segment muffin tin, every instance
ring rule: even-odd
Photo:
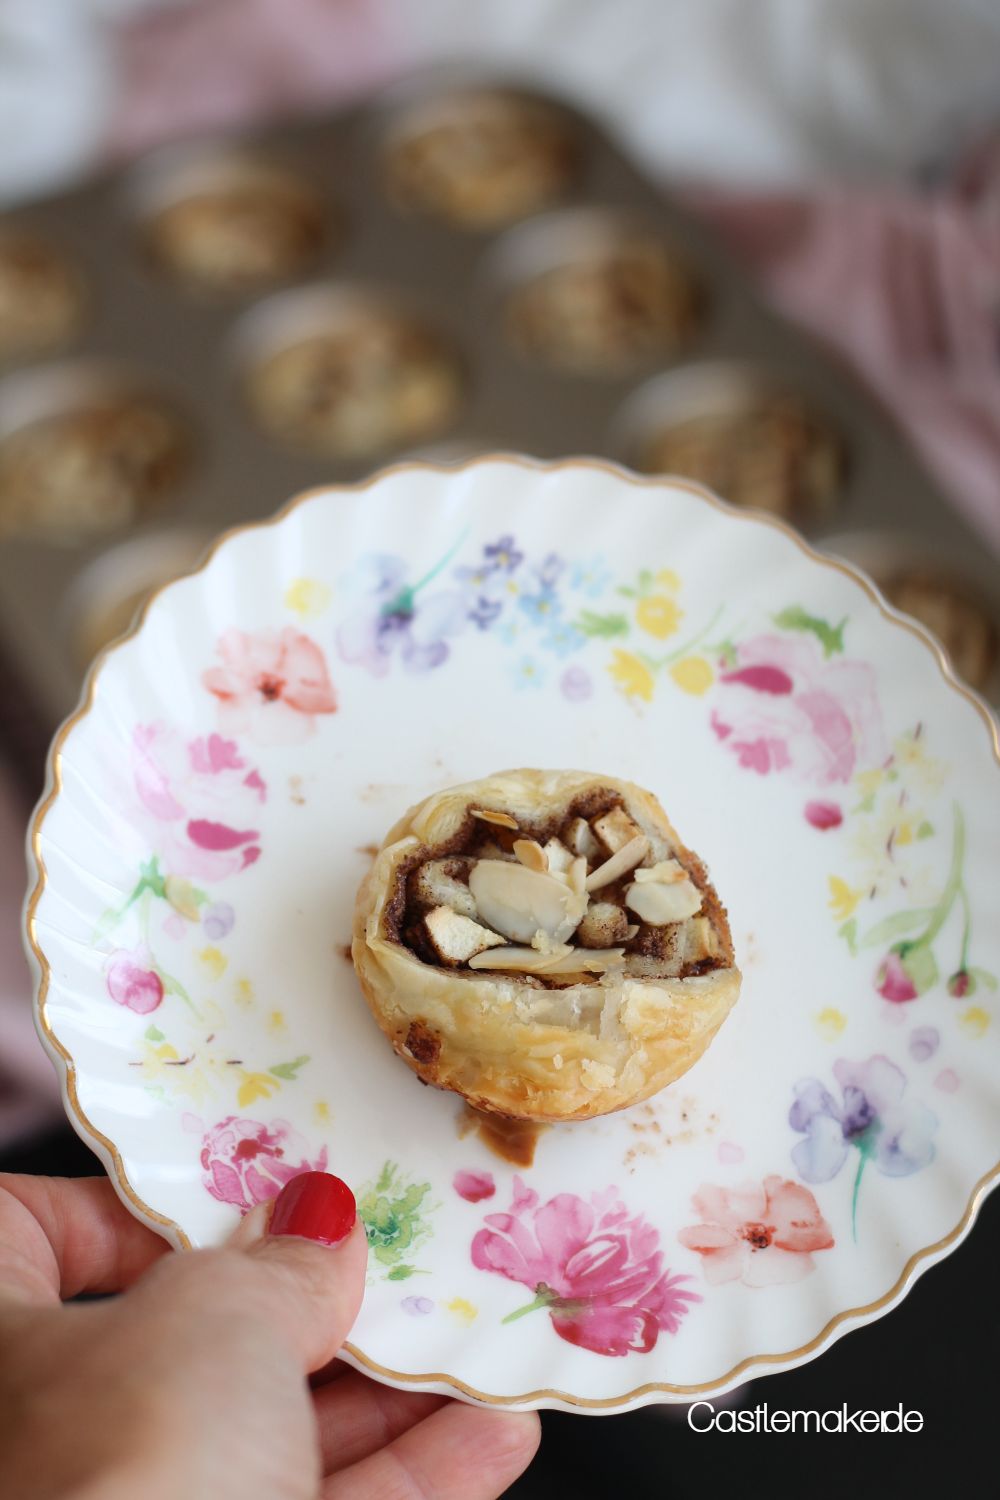
[[[641,174],[592,122],[565,104],[517,86],[453,70],[417,78],[356,110],[233,139],[184,142],[80,189],[0,218],[0,640],[46,729],[73,706],[85,662],[149,588],[191,565],[204,540],[224,527],[266,516],[292,493],[322,482],[355,481],[385,461],[409,455],[450,461],[495,448],[550,458],[587,452],[648,469],[661,457],[792,521],[814,542],[840,548],[893,587],[906,569],[942,569],[986,624],[958,624],[959,635],[977,634],[965,660],[997,697],[998,565],[946,504],[888,418],[834,360],[764,307],[712,238]],[[926,586],[909,588],[905,601],[941,622],[941,605]],[[21,301],[38,303],[35,331]],[[23,247],[4,271],[4,247]]]

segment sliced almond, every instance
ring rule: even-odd
[[[641,830],[631,817],[620,807],[616,807],[592,821],[591,827],[601,843],[613,855],[638,836],[642,836]]]
[[[544,847],[544,851],[547,861],[547,867],[552,873],[559,874],[567,873],[573,861],[573,853],[558,839],[554,837],[548,840]]]
[[[599,950],[571,949],[570,953],[547,965],[543,972],[547,974],[561,974],[583,972],[606,972],[624,964],[624,950],[620,947]]]
[[[586,909],[587,895],[572,890],[553,875],[532,870],[519,863],[491,860],[478,860],[470,873],[470,887],[482,920],[514,942],[529,943],[540,929],[559,942],[565,941],[575,930]]]
[[[513,850],[518,860],[527,868],[544,873],[548,872],[549,867],[546,853],[536,840],[518,839],[513,842]]]
[[[454,965],[463,963],[487,949],[503,945],[504,939],[478,923],[441,905],[427,913],[423,921],[430,941],[439,959],[444,963]]]
[[[573,860],[565,877],[571,889],[580,894],[586,892],[587,868],[587,860],[581,856]]]
[[[472,816],[485,822],[513,830],[517,830],[519,826],[518,822],[510,814],[491,809],[474,808],[470,810]]]
[[[630,941],[638,935],[640,928],[639,924],[629,924],[626,929],[625,934],[625,941]]]
[[[588,876],[586,882],[586,891],[591,892],[601,888],[613,882],[637,866],[649,851],[649,840],[640,832]]]
[[[565,841],[569,848],[575,855],[590,859],[596,859],[600,856],[601,848],[589,824],[582,818],[578,818],[572,820],[564,830]]]
[[[623,908],[611,902],[591,902],[576,934],[577,941],[588,949],[601,949],[625,941],[628,925],[628,918]]]
[[[511,946],[481,952],[469,960],[469,967],[476,970],[511,970],[523,973],[554,974],[593,972],[605,972],[623,963],[624,949],[586,950],[562,945],[561,949],[550,954],[541,954],[531,947]]]
[[[469,961],[469,967],[475,969],[515,970],[526,973],[543,972],[566,955],[576,952],[569,945],[561,944],[548,953],[539,952],[536,948],[522,945],[511,945],[495,949],[491,952],[482,952]]]
[[[652,926],[665,926],[691,917],[700,910],[702,903],[702,893],[687,879],[679,883],[664,884],[655,882],[630,884],[626,892],[626,904],[641,920]]]
[[[687,878],[685,868],[675,859],[671,858],[651,866],[636,870],[635,880],[641,883],[651,882],[665,884],[677,883]]]

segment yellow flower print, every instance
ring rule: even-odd
[[[249,1009],[254,1003],[254,988],[251,980],[246,977],[240,977],[235,981],[234,990],[234,998],[237,1005],[242,1009]]]
[[[446,1304],[447,1310],[466,1325],[471,1325],[478,1315],[478,1308],[467,1299],[457,1296]]]
[[[612,677],[623,689],[627,695],[640,698],[647,702],[652,702],[654,687],[654,679],[652,673],[638,657],[631,653],[616,648],[613,654],[612,662],[608,669]]]
[[[228,958],[217,947],[209,946],[197,952],[196,957],[209,978],[215,980],[221,977],[228,966]]]
[[[287,1030],[286,1021],[283,1011],[279,1010],[274,1010],[269,1014],[267,1023],[268,1029],[273,1035],[283,1035]]]
[[[714,672],[709,663],[702,657],[693,656],[683,658],[670,667],[670,675],[675,684],[684,691],[695,696],[701,696],[710,688],[714,681]]]
[[[294,580],[289,586],[284,595],[284,606],[304,620],[312,620],[323,614],[329,606],[333,596],[330,588],[318,580],[306,577],[301,577]]]
[[[252,1104],[258,1099],[267,1099],[281,1087],[278,1081],[265,1073],[251,1073],[244,1071],[241,1075],[241,1081],[237,1095],[237,1100],[240,1107],[245,1108]]]
[[[672,592],[679,592],[682,586],[680,577],[673,569],[660,569],[655,576],[655,581],[658,586]]]
[[[959,1024],[970,1037],[979,1038],[984,1035],[990,1023],[990,1016],[981,1006],[970,1006],[960,1015]]]
[[[325,1124],[329,1122],[331,1118],[331,1110],[328,1102],[324,1100],[317,1100],[314,1106],[314,1118],[318,1124]]]
[[[665,639],[676,632],[683,617],[683,612],[673,600],[663,595],[654,595],[642,599],[637,603],[636,616],[637,622],[641,628],[656,639]]]
[[[830,896],[828,905],[836,920],[844,921],[853,913],[861,898],[862,892],[850,888],[844,880],[837,876],[829,876],[828,881]]]
[[[166,878],[164,886],[166,898],[175,911],[188,920],[196,922],[199,918],[199,904],[195,890],[191,882],[184,878],[170,875]]]
[[[841,1011],[833,1007],[827,1007],[816,1015],[815,1022],[817,1028],[824,1039],[831,1042],[835,1041],[845,1029],[847,1024],[847,1019]]]
[[[886,773],[883,767],[876,768],[863,771],[858,773],[855,778],[857,786],[863,798],[873,795],[880,789]]]

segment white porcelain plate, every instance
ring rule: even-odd
[[[328,1165],[355,1187],[371,1243],[369,1288],[346,1357],[388,1383],[444,1391],[487,1403],[606,1411],[725,1390],[758,1373],[799,1363],[894,1304],[917,1274],[961,1240],[1000,1162],[1000,924],[996,907],[1000,777],[995,727],[983,705],[953,679],[922,630],[894,613],[856,572],[819,557],[782,526],[732,511],[683,482],[640,481],[602,464],[486,459],[455,470],[403,465],[359,489],[315,491],[271,522],[230,533],[199,572],[167,587],[93,673],[84,705],[60,734],[32,842],[39,881],[28,907],[43,1036],[64,1076],[70,1119],[101,1154],[126,1203],[180,1246],[213,1244],[298,1169]],[[435,788],[517,765],[603,770],[649,787],[706,862],[729,910],[744,986],[739,1004],[698,1066],[652,1101],[608,1118],[545,1131],[531,1167],[518,1171],[462,1127],[460,1100],[422,1085],[391,1052],[364,1005],[347,952],[354,895],[373,846],[406,807]]]

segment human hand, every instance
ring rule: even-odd
[[[127,1212],[105,1179],[64,1180],[0,1175],[0,1492],[9,1500],[254,1500],[494,1500],[528,1465],[540,1439],[534,1413],[502,1413],[381,1386],[333,1360],[355,1319],[363,1294],[367,1243],[349,1191],[325,1173],[293,1178],[275,1202],[248,1213],[226,1248],[176,1254]],[[64,1306],[62,1300],[83,1293],[124,1293],[112,1299]]]

